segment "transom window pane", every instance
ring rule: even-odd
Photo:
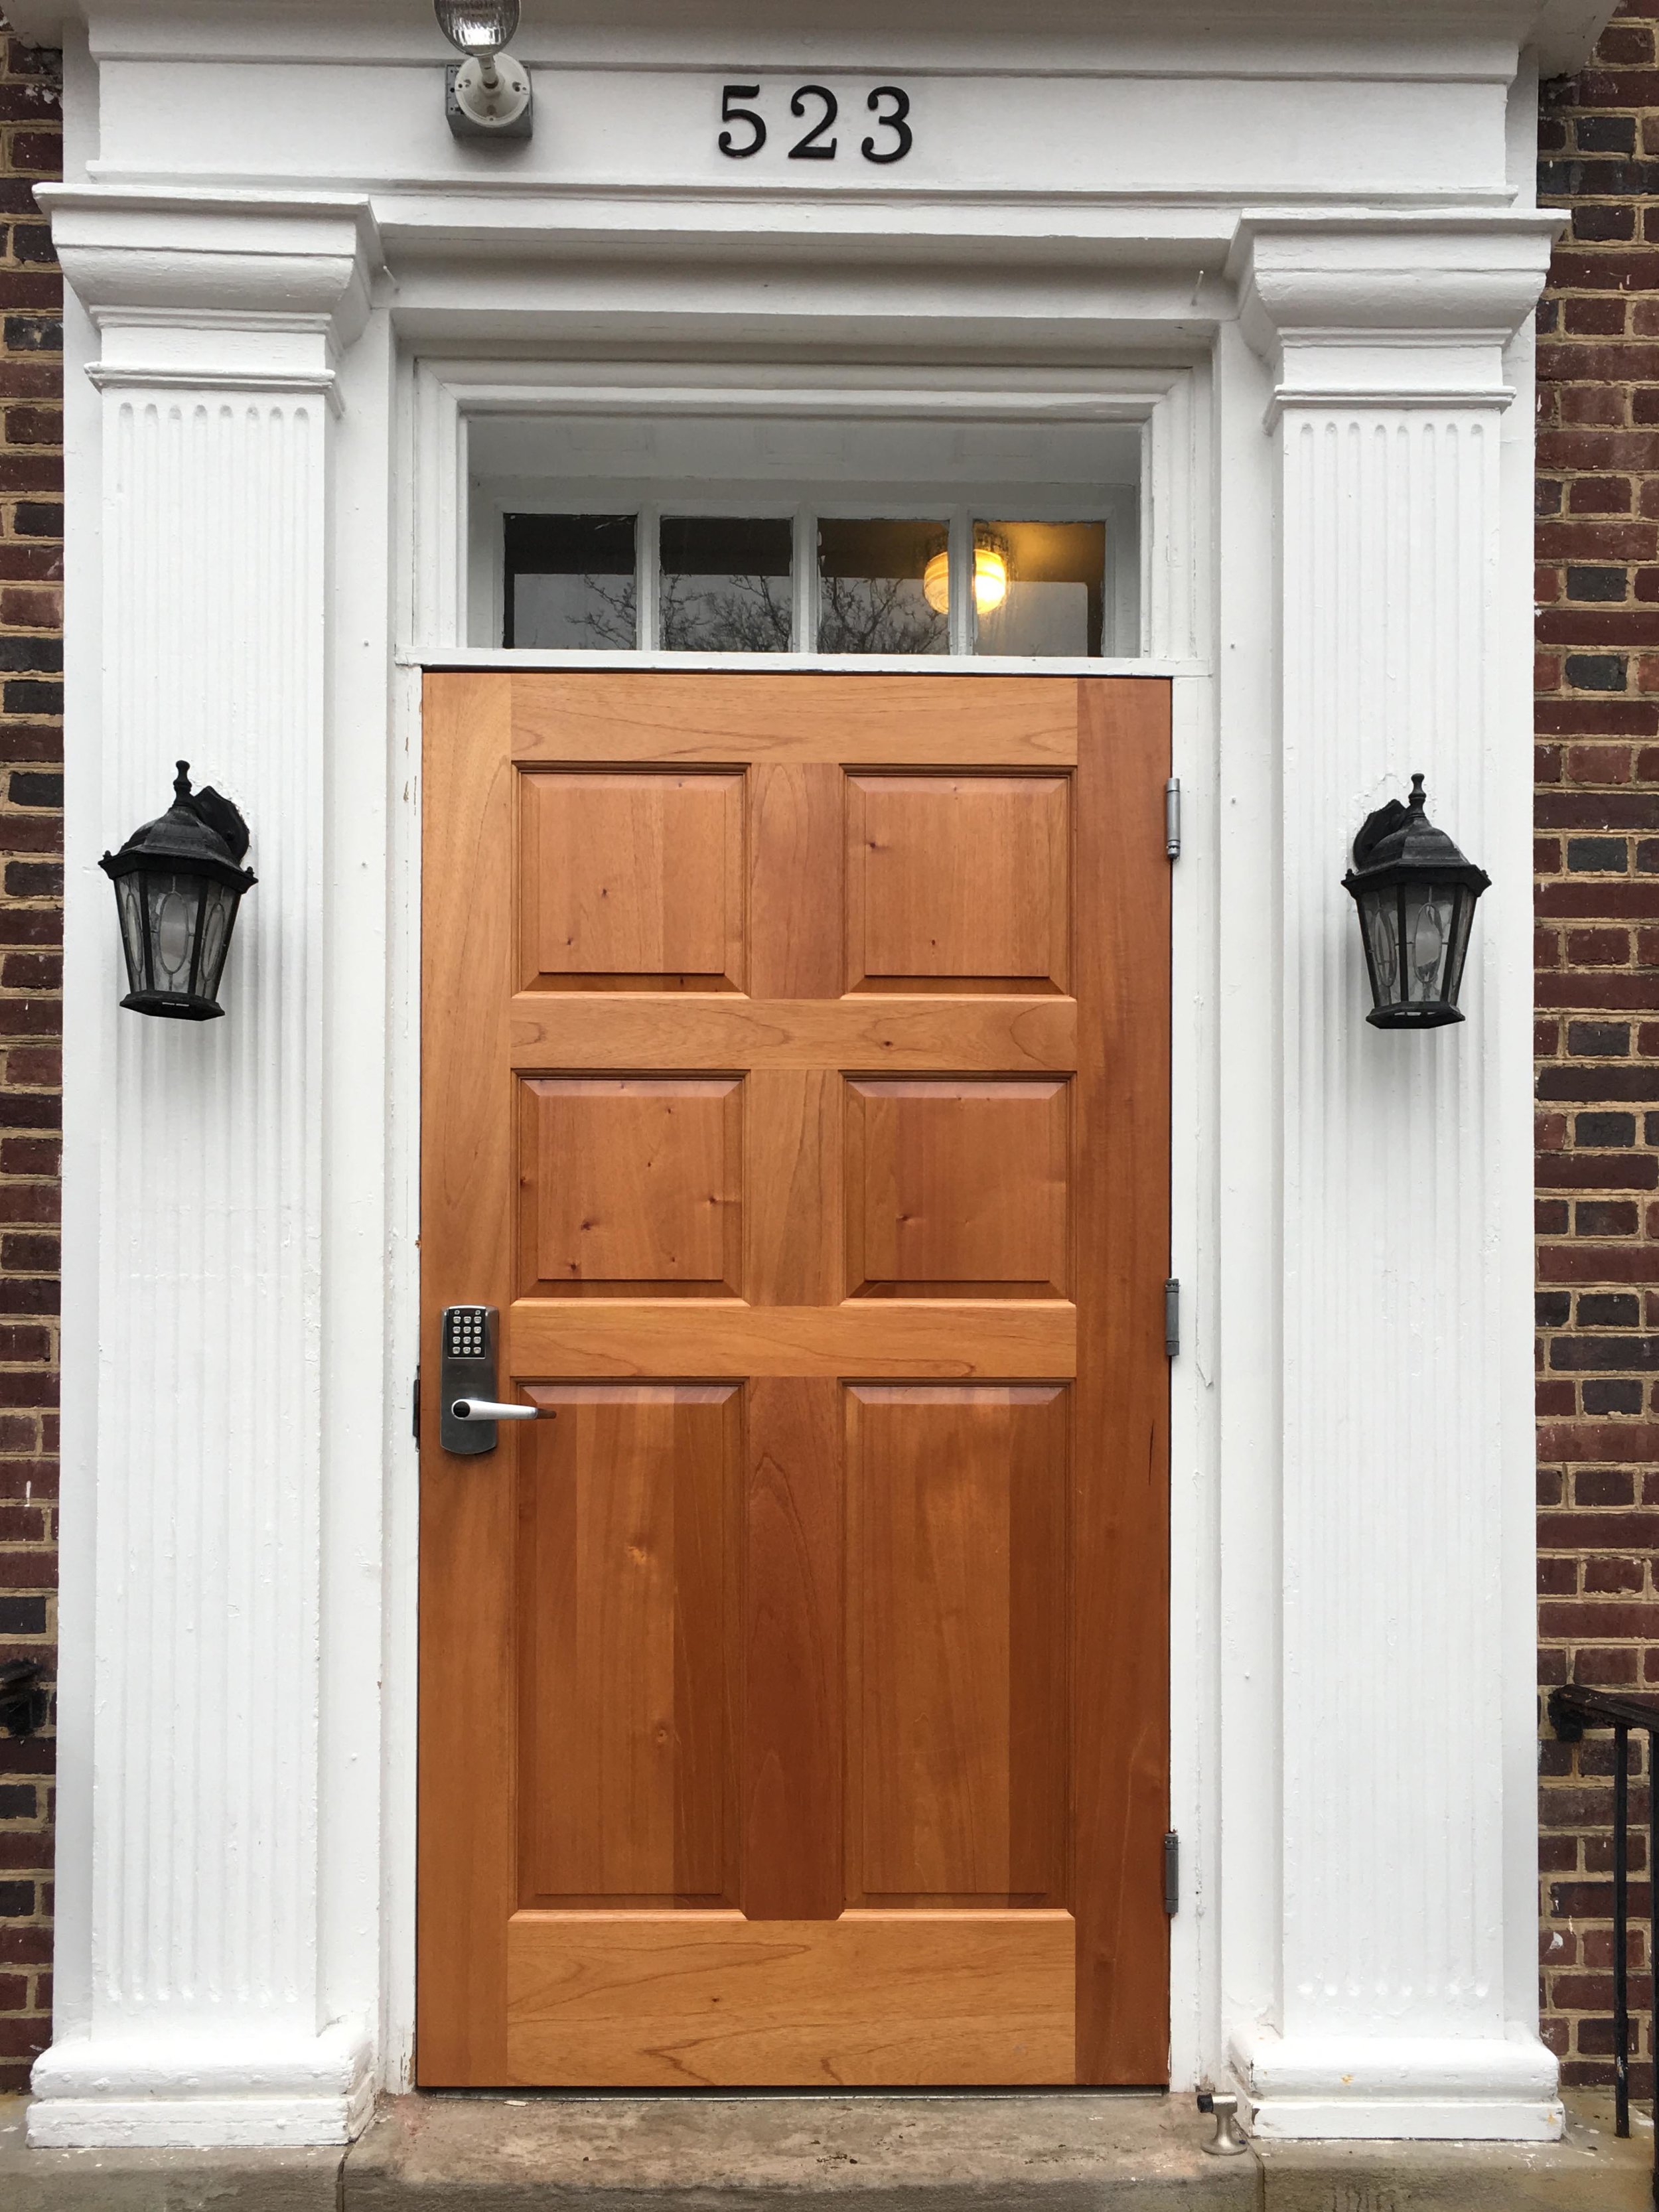
[[[769,515],[742,512],[742,487],[732,486],[733,512],[690,514],[639,495],[628,478],[593,485],[592,509],[504,513],[497,638],[507,647],[555,652],[923,658],[969,654],[1017,661],[1084,661],[1135,654],[1139,647],[1138,530],[1133,494],[1109,485],[1072,494],[1070,515],[1057,492],[1048,520],[1008,520],[982,488],[939,516],[826,515],[814,500]],[[473,607],[488,603],[475,575]]]
[[[505,518],[504,641],[507,646],[550,649],[631,650],[638,644],[635,521],[633,514],[508,514]]]
[[[924,655],[946,653],[950,647],[948,528],[945,521],[821,519],[818,524],[819,650],[826,653]]]
[[[793,637],[793,525],[790,520],[665,516],[660,522],[658,642],[665,650],[705,653],[788,651]]]
[[[1010,656],[1098,656],[1103,650],[1107,549],[1105,524],[1099,521],[1039,522],[988,521],[975,524],[975,592],[978,653]]]

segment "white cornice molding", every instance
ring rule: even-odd
[[[1537,56],[1541,74],[1547,77],[1577,70],[1590,60],[1600,36],[1614,11],[1613,0],[1542,0],[1534,29],[1528,43]]]
[[[31,43],[56,44],[67,23],[89,22],[106,36],[180,42],[190,52],[232,45],[246,58],[350,40],[414,52],[432,33],[407,0],[285,0],[282,9],[256,11],[227,0],[12,0],[6,15],[20,37]],[[1385,12],[1366,0],[1122,0],[1112,11],[1112,31],[1121,36],[1176,31],[1212,44],[1330,40],[1382,49],[1421,40],[1425,32],[1447,39],[1447,11],[1440,0],[1395,0]],[[753,51],[757,30],[753,6],[734,0],[726,8],[705,5],[690,25],[683,0],[594,0],[563,8],[551,29],[530,26],[518,45],[533,61],[550,39],[560,47],[666,33],[682,44],[688,36],[717,41],[736,36]],[[1501,40],[1535,52],[1545,74],[1565,73],[1586,63],[1613,9],[1613,0],[1465,0],[1449,35]],[[948,12],[923,0],[894,8],[890,0],[867,0],[862,8],[842,4],[835,26],[853,41],[866,41],[872,23],[885,33],[911,28],[923,40],[944,20],[952,37],[1006,40],[1010,23],[1004,0],[953,0]],[[808,0],[774,6],[763,32],[769,46],[782,39],[820,54],[826,31],[823,11]],[[1022,36],[1048,23],[1074,32],[1075,10],[1038,2],[1019,11]]]
[[[250,345],[280,353],[286,343],[309,340],[307,374],[313,378],[361,333],[368,319],[373,283],[385,264],[368,197],[351,195],[295,197],[132,190],[82,184],[40,186],[37,196],[52,217],[54,240],[66,280],[104,336],[105,367],[136,373],[148,349],[160,370],[177,369],[183,343],[204,380],[212,368],[246,376],[261,365],[248,358]]]

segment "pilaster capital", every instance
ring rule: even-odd
[[[84,184],[40,187],[36,196],[52,216],[55,246],[67,281],[101,335],[101,357],[88,372],[100,385],[182,384],[331,391],[336,356],[359,336],[368,319],[374,280],[384,266],[378,233],[367,197],[343,194],[300,198],[235,192],[138,190]]]
[[[1511,395],[1502,386],[1501,352],[1535,305],[1546,279],[1552,247],[1565,219],[1550,210],[1479,213],[1401,212],[1370,215],[1247,212],[1239,222],[1228,261],[1245,336],[1275,374],[1275,410],[1299,400],[1381,404],[1506,404]]]

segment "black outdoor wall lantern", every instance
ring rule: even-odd
[[[1369,816],[1352,844],[1352,868],[1343,881],[1357,904],[1374,1004],[1366,1019],[1377,1028],[1431,1028],[1464,1020],[1457,1005],[1476,902],[1491,881],[1484,871],[1467,860],[1449,836],[1431,825],[1425,814],[1424,776],[1417,774],[1408,805],[1395,799]]]
[[[179,761],[173,804],[166,814],[137,830],[116,854],[106,854],[99,865],[113,879],[130,988],[121,1006],[144,1014],[204,1022],[223,1015],[217,994],[240,900],[258,879],[240,865],[249,848],[249,831],[235,805],[210,787],[192,794],[186,762]]]

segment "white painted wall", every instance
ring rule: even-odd
[[[60,2016],[37,2075],[34,2140],[60,2143],[342,2140],[375,2087],[406,2079],[412,2012],[417,815],[416,666],[466,646],[469,422],[587,410],[1116,421],[1142,427],[1147,456],[1145,665],[1174,679],[1188,846],[1176,874],[1175,1266],[1188,1290],[1188,1347],[1174,1368],[1173,1824],[1182,1832],[1187,1894],[1175,1928],[1174,2080],[1232,2066],[1276,2134],[1549,2135],[1559,2124],[1553,2064],[1535,2038],[1530,1670],[1527,748],[1528,355],[1516,334],[1543,276],[1550,231],[1519,161],[1534,64],[1565,65],[1595,28],[1594,7],[1479,0],[1459,10],[1293,0],[1265,33],[1246,7],[537,8],[518,50],[537,70],[538,133],[521,152],[451,141],[441,113],[442,47],[422,0],[22,0],[27,30],[71,18],[70,180],[54,195],[70,313],[68,977]],[[259,884],[234,953],[229,1019],[203,1035],[153,1038],[115,1012],[115,936],[95,857],[164,797],[175,742],[246,806]],[[1462,1029],[1382,1037],[1363,1023],[1364,985],[1340,876],[1362,814],[1419,767],[1437,817],[1491,869]],[[909,83],[917,151],[886,169],[727,163],[713,150],[721,82]]]

